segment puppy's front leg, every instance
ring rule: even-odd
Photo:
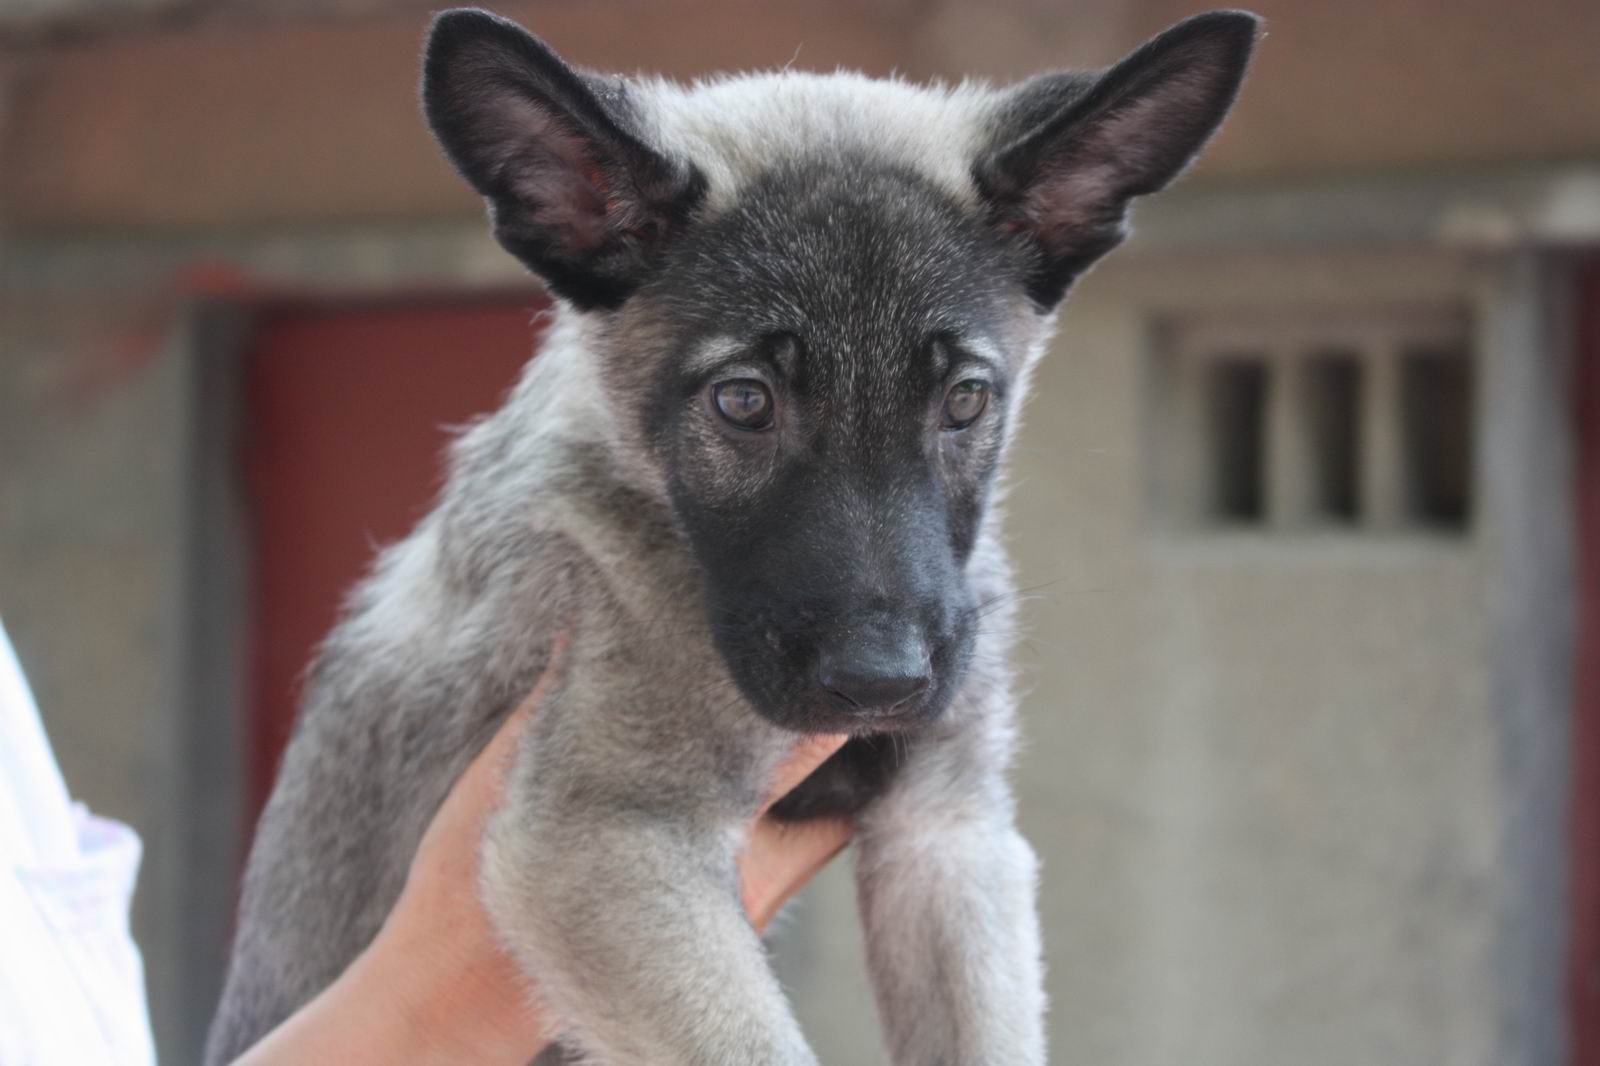
[[[737,897],[733,832],[695,827],[642,812],[611,811],[605,819],[570,810],[535,810],[502,816],[491,829],[484,856],[485,897],[497,927],[534,983],[550,1014],[566,1026],[554,1035],[582,1061],[620,1066],[814,1066],[814,1059],[770,970],[760,941],[745,917]]]
[[[996,771],[988,780],[941,781],[939,754],[929,751],[924,766],[907,766],[906,775],[862,820],[857,880],[874,985],[893,1062],[898,1066],[1038,1066],[1045,1062],[1041,952],[1035,901],[1037,863],[1033,851],[1015,828],[1007,786]]]

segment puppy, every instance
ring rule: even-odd
[[[1045,74],[1007,89],[967,83],[952,88],[784,71],[682,85],[580,72],[518,26],[481,11],[452,10],[435,21],[426,49],[423,109],[447,157],[487,202],[496,237],[559,297],[548,339],[503,407],[458,438],[442,498],[410,536],[382,553],[317,658],[297,729],[250,855],[230,972],[207,1058],[226,1063],[332,981],[372,938],[397,896],[419,837],[450,784],[534,682],[558,631],[572,634],[564,686],[535,719],[484,847],[482,896],[500,933],[560,1024],[558,1057],[611,1065],[802,1066],[816,1062],[739,906],[734,857],[769,774],[800,732],[847,732],[854,738],[778,808],[783,817],[848,816],[856,822],[860,908],[887,1046],[899,1066],[1026,1066],[1046,1061],[1033,854],[1017,831],[1006,775],[1015,744],[1009,632],[1012,581],[1000,537],[995,484],[1030,376],[1071,284],[1124,237],[1130,201],[1166,186],[1202,148],[1235,99],[1258,31],[1253,15],[1219,11],[1180,22],[1105,71]]]

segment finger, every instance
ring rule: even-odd
[[[840,818],[817,819],[795,824],[780,824],[770,818],[764,818],[756,824],[745,852],[740,857],[741,893],[746,912],[757,929],[763,931],[788,900],[836,857],[850,841],[854,830],[848,820]]]
[[[498,766],[510,758],[523,729],[561,679],[565,668],[570,638],[563,631],[552,643],[549,660],[533,689],[510,715],[486,748],[483,755]]]
[[[844,818],[816,819],[799,850],[797,861],[801,869],[801,874],[796,883],[796,890],[807,883],[836,857],[853,840],[854,826]]]
[[[760,813],[764,815],[771,807],[790,792],[844,745],[849,738],[848,734],[813,734],[802,737],[788,755],[775,770],[770,787]]]
[[[840,817],[822,817],[795,823],[780,823],[769,817],[757,826],[754,835],[770,842],[774,850],[783,852],[785,864],[794,868],[804,881],[826,865],[853,837],[854,827],[848,819]]]

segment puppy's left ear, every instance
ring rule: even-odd
[[[1221,124],[1240,88],[1260,25],[1259,17],[1242,11],[1216,11],[1188,18],[1153,38],[1095,79],[1070,74],[1042,76],[1017,87],[1003,109],[995,148],[979,159],[974,175],[1001,229],[1025,237],[1038,259],[1029,280],[1029,293],[1042,311],[1057,305],[1074,279],[1125,237],[1128,204],[1133,198],[1158,191],[1180,174]]]
[[[704,194],[704,177],[695,167],[656,148],[640,128],[624,79],[605,79],[572,68],[542,41],[510,21],[477,9],[456,9],[441,14],[433,23],[425,53],[422,95],[426,118],[452,164],[489,203],[496,237],[504,247],[545,279],[552,290],[584,309],[617,307],[637,288],[665,237],[685,222]]]

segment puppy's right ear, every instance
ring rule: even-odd
[[[673,159],[649,145],[637,130],[625,79],[602,79],[573,70],[542,42],[516,24],[480,10],[461,9],[444,12],[433,22],[426,48],[422,92],[425,116],[451,163],[488,202],[497,240],[545,280],[553,291],[584,309],[616,308],[639,286],[661,242],[686,221],[704,194],[705,179],[692,165]]]
[[[1041,311],[1055,307],[1075,278],[1125,237],[1130,201],[1162,189],[1182,172],[1222,123],[1240,89],[1260,27],[1260,18],[1244,11],[1214,11],[1189,17],[1153,38],[1095,78],[1069,73],[1032,79],[1013,92],[998,132],[998,146],[978,160],[973,172],[1001,230],[1023,237],[1037,254],[1037,265],[1027,287]]]

